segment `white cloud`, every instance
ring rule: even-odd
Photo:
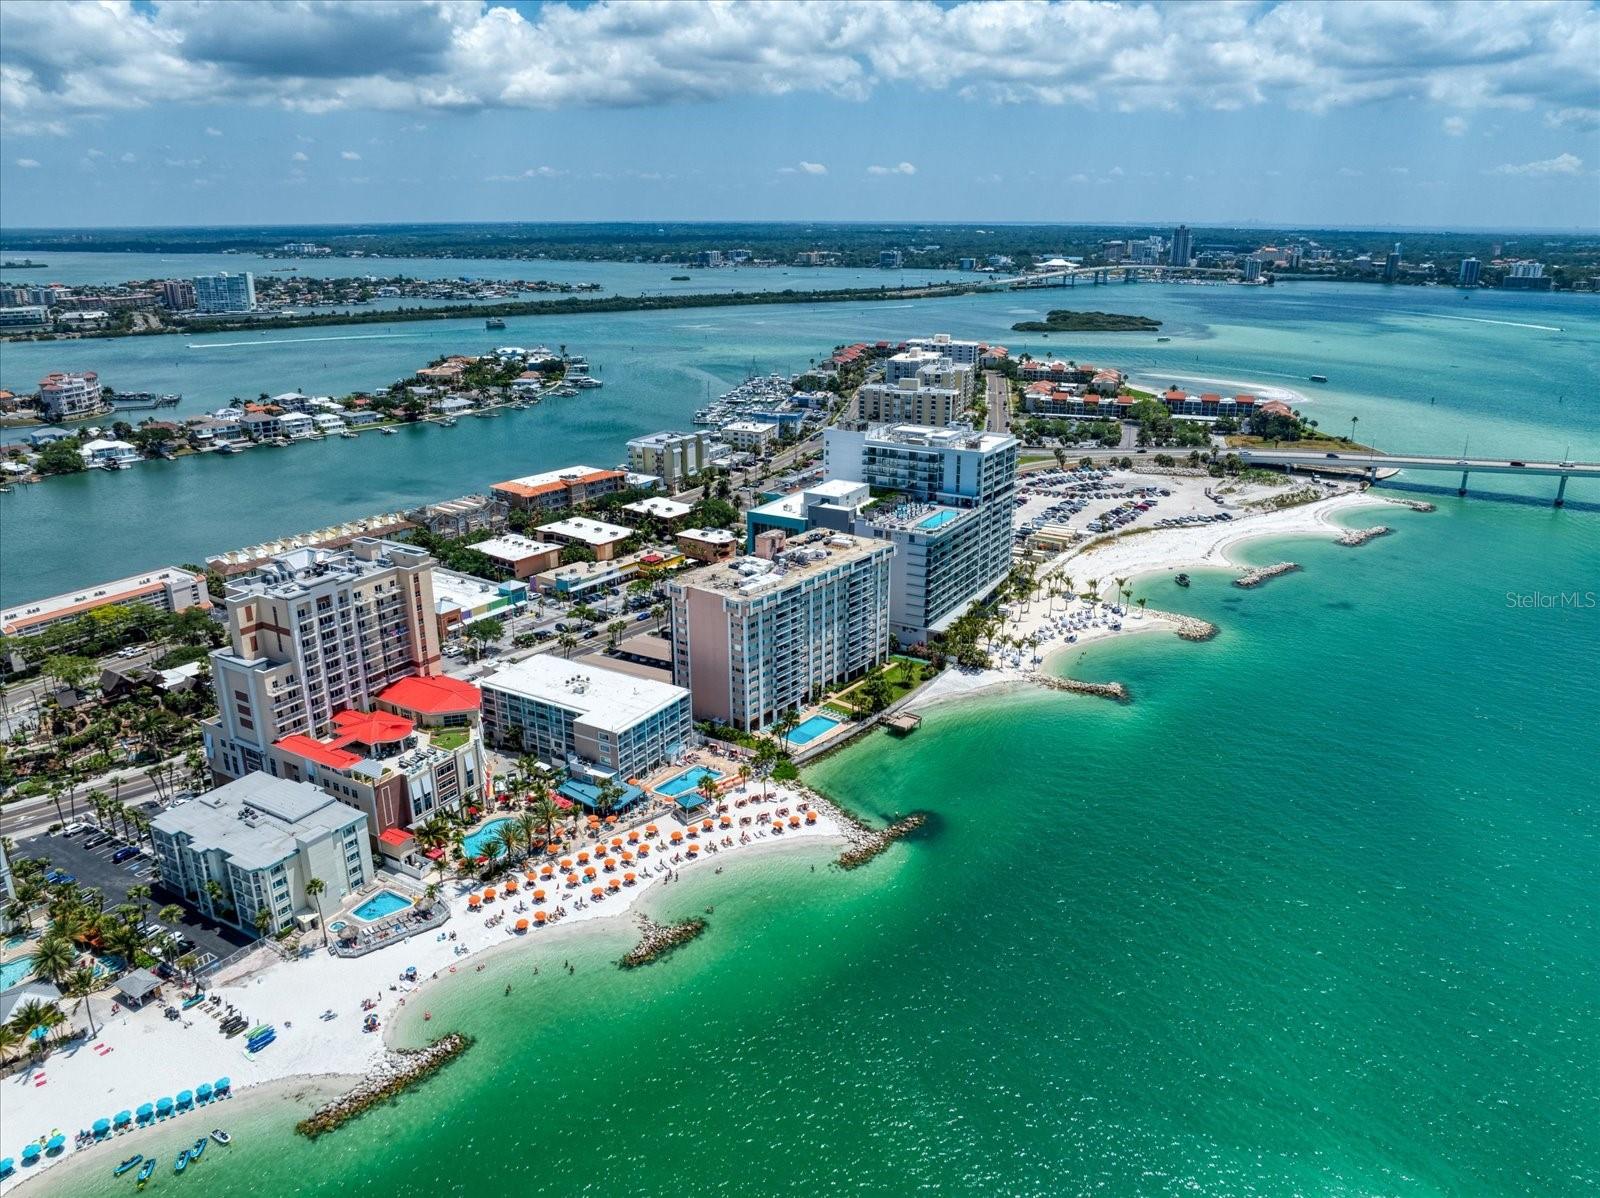
[[[821,163],[801,160],[798,165],[800,171],[807,174],[816,175],[824,175],[828,173],[828,169],[826,165]]]
[[[38,168],[42,165],[38,160],[31,158],[19,158],[15,160],[15,165],[20,168],[27,169],[33,169]]]
[[[1600,107],[1589,107],[1573,106],[1552,111],[1545,113],[1545,123],[1553,128],[1567,128],[1584,132],[1600,131]]]
[[[1359,178],[1364,176],[1361,170],[1349,167],[1341,167],[1337,173],[1340,177],[1349,178]]]
[[[299,163],[304,163],[309,161],[308,155],[301,151],[296,151],[291,156],[291,161]]]
[[[493,182],[523,182],[534,179],[550,179],[567,177],[571,172],[544,165],[530,168],[516,174],[499,174],[487,176],[485,180]]]
[[[1455,4],[1446,1],[1187,5],[1050,3],[1015,5],[983,0],[844,0],[808,5],[704,0],[549,3],[527,14],[491,0],[365,0],[360,4],[0,4],[0,42],[8,50],[0,75],[0,106],[11,132],[63,132],[70,117],[166,104],[269,103],[297,111],[535,109],[639,106],[815,92],[856,100],[885,85],[949,92],[977,101],[1134,110],[1239,109],[1271,104],[1316,111],[1382,101],[1428,102],[1456,110],[1543,107],[1564,128],[1595,122],[1594,63],[1600,60],[1600,9],[1585,3]]]
[[[119,161],[125,164],[131,164],[137,161],[137,155],[131,151],[126,151],[120,156]]]
[[[1444,133],[1449,136],[1456,137],[1464,136],[1470,124],[1465,118],[1458,116],[1451,116],[1443,119],[1441,126]]]
[[[1495,168],[1492,173],[1513,176],[1575,176],[1581,173],[1583,163],[1582,159],[1570,153],[1563,153],[1553,158],[1520,164],[1504,164]]]
[[[903,161],[895,165],[869,165],[866,169],[868,174],[876,176],[899,175],[913,175],[917,173],[917,167],[909,162]]]
[[[1408,176],[1410,172],[1409,168],[1402,166],[1392,166],[1385,169],[1389,174],[1397,176]]]
[[[349,149],[341,151],[340,158],[345,161],[361,161],[361,154],[355,151]]]
[[[220,137],[224,136],[222,130],[209,126],[207,126],[204,131],[207,136],[216,137]]]

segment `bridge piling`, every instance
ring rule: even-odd
[[[1558,492],[1553,505],[1555,507],[1560,508],[1564,506],[1564,495],[1569,475],[1562,474],[1559,479]]]
[[[1463,470],[1458,490],[1458,495],[1463,497],[1467,496],[1468,472]]]

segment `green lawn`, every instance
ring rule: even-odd
[[[897,702],[924,682],[929,666],[915,658],[895,656],[882,669],[889,681],[891,689],[889,703]],[[867,678],[863,678],[844,691],[832,697],[829,703],[861,715],[869,714],[870,708],[862,695],[862,688]]]
[[[447,728],[430,732],[430,741],[433,746],[447,751],[453,751],[461,747],[467,742],[469,735],[465,729]]]

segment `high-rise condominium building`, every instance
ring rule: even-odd
[[[240,313],[253,311],[256,303],[253,274],[249,272],[235,273],[225,273],[197,276],[193,281],[195,310],[204,314]]]
[[[1173,267],[1188,267],[1193,262],[1193,248],[1192,233],[1187,225],[1180,225],[1173,232],[1169,262]]]
[[[670,585],[675,680],[692,692],[694,716],[752,731],[768,727],[786,711],[803,707],[821,692],[860,675],[885,660],[889,649],[888,600],[891,547],[873,540],[820,530],[807,533],[766,558],[745,557],[680,574]]]
[[[436,673],[440,657],[431,568],[435,560],[420,548],[362,537],[342,550],[298,549],[274,558],[254,573],[230,582],[225,600],[231,642],[211,655],[218,713],[202,725],[210,768],[220,777],[237,777],[262,768],[269,746],[291,734],[321,735],[331,730],[335,713],[350,707],[368,711],[385,688],[407,675]]]
[[[669,493],[690,486],[688,480],[705,468],[708,462],[706,436],[703,432],[662,431],[629,440],[627,444],[629,468],[633,471],[660,477]]]

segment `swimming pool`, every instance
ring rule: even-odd
[[[33,957],[29,954],[12,959],[0,965],[0,991],[10,988],[21,983],[31,974]]]
[[[816,714],[801,723],[786,737],[789,745],[802,747],[814,740],[826,734],[843,722],[839,719],[821,714]]]
[[[918,528],[928,530],[937,529],[959,517],[960,512],[947,509],[935,513],[923,519],[916,524]]]
[[[465,855],[470,859],[488,855],[488,847],[491,842],[500,838],[505,828],[514,822],[509,817],[492,821],[476,832],[464,838]]]
[[[715,780],[724,777],[720,771],[705,766],[695,766],[654,787],[657,793],[671,797],[675,797],[697,788],[703,778],[709,777]]]
[[[395,892],[388,890],[381,890],[352,911],[352,916],[365,922],[373,922],[413,906],[411,900]]]

